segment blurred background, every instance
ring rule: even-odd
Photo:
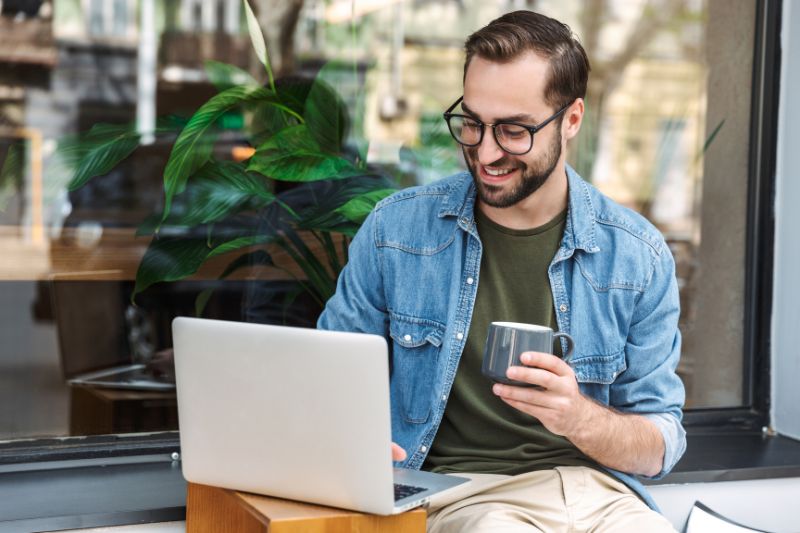
[[[234,65],[266,85],[266,70],[252,51],[243,5],[237,0],[0,0],[0,441],[56,436],[149,432],[177,429],[175,400],[168,374],[116,386],[104,378],[109,368],[142,368],[171,347],[170,322],[175,315],[195,315],[198,296],[213,288],[201,316],[311,326],[320,307],[296,291],[298,280],[279,269],[256,266],[218,280],[225,263],[210,261],[189,279],[152,285],[131,301],[137,270],[151,238],[137,235],[137,228],[164,206],[163,174],[175,136],[156,136],[157,121],[164,116],[181,125],[218,90],[207,65],[209,59]],[[743,353],[745,220],[755,1],[707,0],[252,0],[276,80],[311,79],[325,66],[325,76],[347,105],[354,144],[366,139],[366,162],[371,172],[399,187],[428,183],[465,168],[440,114],[462,93],[463,42],[469,34],[505,12],[520,9],[537,10],[569,24],[586,48],[592,64],[584,127],[569,149],[569,160],[579,173],[613,199],[645,215],[664,233],[676,260],[681,293],[684,354],[679,371],[688,389],[688,408],[741,407],[747,378]],[[136,151],[105,174],[72,191],[67,188],[76,170],[59,147],[98,124],[131,125],[138,134]],[[217,159],[236,161],[248,157],[247,131],[253,116],[232,108],[219,119],[213,153]]]

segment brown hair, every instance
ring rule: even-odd
[[[535,12],[522,10],[505,14],[472,34],[465,43],[466,59],[464,67],[464,76],[473,57],[478,56],[484,59],[497,62],[508,62],[528,51],[534,51],[550,63],[550,77],[545,87],[545,101],[557,109],[585,96],[590,65],[584,49],[567,25],[551,18]]]

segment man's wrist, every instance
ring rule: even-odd
[[[609,415],[608,411],[591,399],[580,393],[579,398],[579,405],[571,433],[563,436],[580,448],[582,443],[591,442],[593,432],[600,427],[605,427],[604,419]]]

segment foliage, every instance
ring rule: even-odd
[[[288,255],[303,275],[285,269],[322,306],[333,293],[338,275],[346,259],[346,245],[374,205],[396,189],[389,180],[369,173],[363,155],[363,139],[348,139],[349,114],[342,100],[325,81],[325,67],[314,80],[282,83],[273,79],[263,37],[246,0],[248,26],[256,54],[265,67],[268,79],[267,86],[261,86],[251,75],[231,65],[212,61],[206,63],[207,76],[220,92],[203,104],[181,129],[173,122],[162,122],[155,135],[161,140],[176,136],[163,174],[164,208],[141,223],[136,235],[153,235],[137,271],[134,297],[155,283],[181,280],[196,273],[206,262],[221,255],[233,258],[218,278],[223,279],[244,266],[255,265],[278,268],[270,252],[278,248]],[[135,151],[139,145],[139,135],[129,126],[97,125],[83,137],[60,145],[61,153],[74,164],[70,191],[84,186],[91,178],[104,175]],[[248,117],[244,140],[253,154],[242,162],[219,160],[213,155],[221,118],[231,111],[241,111]],[[286,194],[274,194],[278,182],[296,184]],[[199,314],[210,294],[204,291],[195,305]]]

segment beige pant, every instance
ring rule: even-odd
[[[626,485],[612,477],[593,469],[584,467],[559,467],[552,470],[539,471],[513,476],[485,474],[469,474],[472,482],[432,498],[428,511],[427,529],[429,533],[467,532],[471,533],[536,532],[627,532],[646,533],[675,532],[674,528],[663,516],[652,510]]]

